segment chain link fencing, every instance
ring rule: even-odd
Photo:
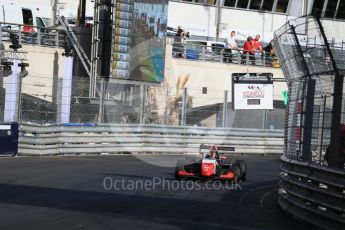
[[[332,22],[327,22],[327,25],[322,25],[320,20],[310,17],[302,17],[288,22],[275,33],[274,44],[276,48],[276,53],[280,60],[282,69],[287,81],[289,89],[289,104],[287,110],[285,134],[285,148],[284,152],[287,157],[307,161],[313,161],[323,165],[328,165],[331,140],[337,137],[342,146],[343,138],[342,134],[331,132],[338,129],[344,121],[344,104],[342,88],[343,88],[343,83],[342,79],[345,72],[345,50],[343,44],[345,33],[341,31],[339,27],[328,25]],[[338,89],[334,86],[339,85]],[[328,38],[334,38],[329,41]]]
[[[61,78],[57,76],[40,76],[30,73],[22,79],[21,86],[18,90],[17,103],[16,120],[20,122],[44,124],[73,123],[83,123],[98,124],[102,123],[119,124],[147,124],[183,126],[225,127],[271,129],[283,129],[285,120],[285,107],[282,101],[274,101],[274,110],[233,110],[229,92],[208,88],[206,93],[201,89],[190,87],[188,89],[146,84],[138,82],[122,82],[110,80],[97,80],[95,95],[90,95],[90,86],[88,78],[78,77],[73,77],[72,84],[69,89],[64,89]],[[4,122],[6,87],[6,78],[4,76],[0,93],[0,119]],[[70,96],[67,95],[70,90]]]

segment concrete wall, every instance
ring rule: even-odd
[[[45,100],[49,102],[53,102],[53,95],[55,92],[57,85],[57,78],[61,74],[63,66],[62,61],[63,57],[62,55],[63,49],[57,48],[45,47],[33,45],[22,44],[23,48],[19,50],[28,52],[27,57],[28,60],[26,62],[30,64],[27,68],[29,75],[23,78],[23,85],[22,92],[39,98]],[[8,49],[9,43],[5,43],[6,50]]]

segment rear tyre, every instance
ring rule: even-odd
[[[184,170],[184,161],[182,160],[178,160],[175,168],[175,180],[180,180],[184,177],[179,176],[178,173],[179,171]]]
[[[233,183],[237,184],[240,179],[241,173],[240,169],[237,164],[233,164],[231,168],[231,169],[235,176],[233,180],[232,179]]]
[[[242,181],[246,181],[246,175],[247,169],[246,164],[244,160],[237,160],[235,164],[238,165],[238,166],[240,170],[240,178]]]

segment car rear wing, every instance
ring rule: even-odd
[[[225,152],[233,152],[235,151],[235,147],[223,145],[217,145],[205,144],[201,144],[199,148],[200,150],[200,152],[211,151],[209,150],[215,149],[216,151],[224,153]]]

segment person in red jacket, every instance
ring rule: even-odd
[[[249,60],[253,63],[251,64],[255,64],[255,52],[256,50],[254,46],[253,39],[251,36],[249,36],[244,44],[243,50],[243,54],[242,59],[243,59],[242,63],[246,63],[247,56],[249,55]]]

